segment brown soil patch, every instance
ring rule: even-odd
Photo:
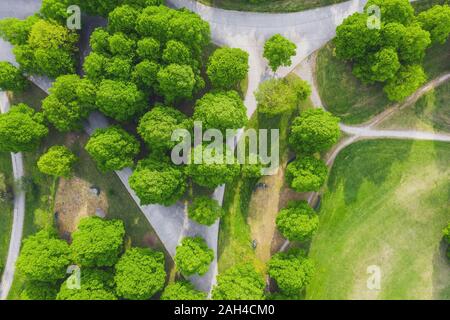
[[[101,191],[98,196],[90,192],[91,184],[79,178],[75,177],[69,180],[65,179],[60,179],[55,202],[55,210],[58,214],[57,223],[58,229],[61,235],[71,233],[76,230],[77,224],[82,217],[91,216],[95,215],[97,209],[101,209],[104,213],[108,211],[108,203],[106,195]]]

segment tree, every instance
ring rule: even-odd
[[[110,35],[104,28],[96,28],[92,33],[90,37],[90,45],[93,51],[94,52],[99,54],[106,55],[110,53],[109,45],[109,41]]]
[[[394,77],[397,72],[400,68],[400,64],[397,52],[392,48],[385,48],[374,54],[369,55],[365,61],[355,64],[353,70],[353,74],[362,81],[366,83],[372,83],[376,81],[380,82],[384,82]]]
[[[81,7],[82,11],[94,16],[99,15],[105,17],[118,6],[121,4],[122,0],[73,0],[73,4],[77,4]]]
[[[173,40],[169,40],[166,45],[165,49],[163,50],[162,57],[163,61],[167,64],[171,64],[186,65],[193,67],[195,67],[190,49],[183,43],[179,41]]]
[[[244,264],[239,264],[232,267],[217,276],[217,283],[212,292],[212,296],[214,300],[264,300],[264,292],[265,284],[262,276],[255,269],[251,264],[246,263]]]
[[[86,150],[96,162],[98,168],[103,172],[115,170],[120,170],[127,167],[132,167],[134,164],[134,157],[136,157],[140,150],[140,145],[136,138],[118,126],[113,126],[102,129],[96,129],[90,138],[85,147]]]
[[[173,64],[171,64],[161,69],[160,70],[157,75],[158,85],[158,93],[162,95],[165,99],[166,103],[172,103],[181,99],[188,99],[192,98],[195,85],[196,81],[195,76],[190,66]]]
[[[77,229],[72,235],[71,251],[75,262],[79,265],[85,267],[109,267],[114,265],[117,261],[123,247],[123,243],[125,232],[124,225],[121,220],[104,220],[95,216],[82,218],[79,223]]]
[[[220,218],[224,213],[222,208],[217,201],[206,196],[199,196],[194,198],[193,202],[188,206],[188,212],[189,218],[201,224],[205,225],[210,226],[216,222],[218,218]]]
[[[85,59],[83,66],[83,70],[86,77],[90,80],[96,83],[100,82],[104,79],[106,74],[107,74],[106,69],[111,59],[103,55],[96,52],[91,52]]]
[[[291,130],[289,138],[289,145],[297,152],[311,154],[327,150],[333,146],[338,140],[340,136],[339,118],[333,116],[332,114],[321,109],[310,109],[303,112],[299,116],[294,119],[291,126]]]
[[[9,62],[0,62],[0,91],[11,91],[18,92],[24,90],[27,84],[26,78],[22,75],[21,71]]]
[[[405,37],[401,39],[403,39],[403,41],[399,47],[399,58],[404,64],[408,64],[421,63],[425,56],[426,50],[431,44],[430,33],[422,29],[419,24],[414,24],[407,27]]]
[[[297,47],[294,43],[285,38],[279,34],[276,34],[266,41],[264,47],[264,51],[263,55],[268,61],[271,68],[273,72],[276,72],[279,67],[284,66],[290,66],[292,62],[290,57],[295,56]]]
[[[188,281],[180,281],[169,284],[165,289],[161,296],[161,300],[206,300],[207,294],[201,291],[195,290],[194,286]]]
[[[7,41],[16,46],[21,45],[27,44],[28,39],[31,29],[36,22],[40,20],[39,15],[32,15],[23,20],[16,18],[7,18],[0,20],[0,37]]]
[[[292,249],[287,252],[281,252],[274,255],[268,263],[268,272],[271,278],[275,280],[280,290],[285,294],[296,297],[301,293],[309,283],[315,270],[314,264],[311,260],[307,258],[304,252],[298,249]]]
[[[174,108],[161,105],[156,105],[153,109],[144,115],[140,120],[137,130],[139,134],[152,151],[163,152],[170,150],[176,145],[177,141],[171,141],[171,137],[173,132],[178,129],[190,129],[191,123],[189,119],[182,113]]]
[[[42,105],[43,113],[46,118],[58,131],[65,132],[78,129],[82,127],[82,121],[88,117],[95,107],[96,87],[87,79],[81,79],[76,75],[65,75],[57,78],[50,90],[50,94],[43,100]]]
[[[232,153],[228,148],[222,152],[218,150],[205,147],[201,145],[197,145],[192,151],[188,161],[189,164],[187,169],[188,175],[192,178],[193,182],[201,186],[213,189],[218,186],[223,184],[230,183],[240,172],[240,165],[234,160],[233,164],[227,164],[227,154]]]
[[[20,300],[37,300],[41,301],[48,300],[55,300],[57,294],[57,290],[56,286],[52,283],[37,281],[27,281],[24,285],[24,290],[20,294]]]
[[[121,33],[115,33],[114,35],[110,36],[108,40],[109,42],[109,46],[110,52],[114,55],[126,57],[132,57],[134,54],[135,50],[135,46],[136,44],[134,40],[127,37],[125,34]]]
[[[237,48],[218,48],[209,59],[207,70],[207,74],[213,86],[213,87],[223,89],[231,89],[237,87],[238,84],[247,77],[249,66],[248,62],[249,56],[247,52]]]
[[[108,78],[113,80],[126,82],[131,80],[133,67],[132,64],[132,60],[128,58],[121,56],[111,58],[106,66],[106,72]]]
[[[397,53],[398,50],[403,43],[405,38],[407,35],[407,28],[402,24],[395,22],[384,24],[381,30],[381,42],[386,49],[391,48],[395,49]]]
[[[182,167],[176,166],[169,162],[171,160],[159,159],[154,157],[139,161],[136,168],[131,176],[129,180],[130,187],[134,190],[140,199],[141,205],[156,204],[160,204],[168,206],[175,204],[184,193],[186,189],[186,176]]]
[[[23,240],[23,245],[16,266],[19,273],[25,276],[28,280],[48,282],[54,282],[65,277],[66,273],[66,269],[70,262],[70,253],[69,246],[65,241],[57,239],[55,233],[54,235],[51,231],[43,230]]]
[[[33,60],[31,64],[25,61],[25,66],[22,65],[21,61],[17,60],[26,71],[43,75],[47,75],[53,79],[63,74],[71,74],[75,72],[75,60],[73,55],[76,49],[76,44],[78,40],[78,34],[52,21],[40,20],[34,23],[30,31],[27,44],[32,54],[28,57]],[[32,66],[32,69],[27,70],[26,66]]]
[[[123,6],[116,7],[113,11],[109,13],[108,20],[108,28],[111,33],[124,32],[122,33],[129,34],[135,32],[136,21],[139,14],[139,11],[135,8],[129,5],[121,5]]]
[[[336,30],[336,36],[334,40],[334,43],[336,47],[336,55],[341,59],[353,61],[362,58],[379,46],[380,40],[380,30],[375,28],[371,29],[367,28],[368,15],[364,13],[354,13],[354,14],[346,18],[341,25],[338,26]]]
[[[410,24],[414,19],[414,9],[408,0],[369,0],[365,6],[364,12],[367,12],[367,9],[371,6],[376,6],[380,8],[381,19],[382,23],[386,23],[397,22],[406,25]]]
[[[139,88],[144,91],[157,88],[156,83],[157,85],[157,75],[161,66],[156,63],[148,60],[144,60],[138,64],[134,67],[134,71],[132,73],[132,78],[134,83],[136,83]]]
[[[284,237],[291,241],[297,241],[301,242],[305,241],[309,241],[317,230],[319,225],[319,218],[312,208],[310,207],[306,201],[290,202],[288,206],[280,211],[276,219],[277,228]]]
[[[423,29],[429,32],[431,36],[431,40],[433,44],[439,43],[440,44],[444,44],[447,40],[450,34],[450,5],[435,5],[429,9],[420,13],[417,18]]]
[[[35,113],[33,109],[24,104],[20,104],[12,107],[9,112],[0,114],[0,150],[3,152],[13,152],[32,151],[37,148],[40,142],[48,133],[47,127],[42,124],[43,120],[40,114]]]
[[[42,173],[50,175],[55,177],[59,177],[70,178],[72,174],[72,168],[74,164],[77,160],[77,158],[69,149],[64,146],[53,146],[44,154],[40,157],[37,163],[38,168]]]
[[[145,248],[131,248],[126,251],[115,267],[115,273],[116,291],[119,296],[126,299],[137,300],[145,300],[149,299],[157,292],[161,290],[164,286],[166,275],[164,267],[164,257],[163,253]]]
[[[206,93],[201,99],[199,99],[196,103],[193,117],[195,121],[201,121],[204,129],[217,129],[225,133],[227,129],[238,129],[244,127],[248,122],[245,105],[239,95],[236,91],[229,91],[225,92]]]
[[[132,119],[132,117],[144,111],[147,105],[146,99],[144,93],[139,90],[135,84],[127,82],[108,80],[103,80],[98,89],[97,94],[96,105],[104,114],[118,121],[126,121]]]
[[[54,20],[61,24],[65,23],[67,18],[70,16],[66,9],[70,6],[70,2],[67,0],[43,0],[41,8],[39,12],[41,16],[48,20]]]
[[[278,79],[270,79],[261,83],[255,95],[258,105],[258,112],[262,113],[269,117],[277,116],[286,113],[292,113],[298,105],[300,101],[305,100],[310,95],[311,91],[309,84],[297,77],[288,77],[290,78]]]
[[[157,40],[153,38],[144,38],[140,40],[139,40],[137,44],[137,53],[139,57],[143,60],[158,61],[160,56],[160,42]]]
[[[298,192],[303,192],[318,191],[325,181],[328,173],[328,169],[326,165],[323,161],[311,156],[305,156],[307,157],[302,157],[295,160],[288,165],[286,169],[286,177],[287,181],[291,188]]]
[[[162,43],[168,42],[167,41],[169,30],[170,24],[169,26],[170,21],[176,13],[176,11],[165,6],[152,6],[144,9],[138,17],[136,24],[136,31],[143,37],[148,37],[153,38],[157,40]],[[183,29],[182,32],[190,29]]]
[[[71,278],[62,283],[60,290],[56,298],[58,300],[117,300],[117,297],[114,291],[114,279],[110,270],[106,271],[107,270],[84,268],[79,271],[81,272],[80,279],[80,288],[78,289],[71,288],[69,285]]]
[[[182,240],[180,245],[177,246],[176,250],[176,254],[174,258],[175,263],[178,270],[185,276],[190,276],[195,274],[202,275],[207,273],[210,265],[214,258],[214,251],[210,249],[204,239],[200,237],[187,237]]]
[[[425,82],[427,78],[425,73],[422,67],[418,65],[408,65],[403,67],[402,67],[394,78],[388,81],[384,88],[384,91],[387,95],[390,100],[397,101],[401,101],[405,99],[412,94]]]

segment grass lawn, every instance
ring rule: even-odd
[[[283,184],[284,174],[280,174],[264,177],[260,180],[267,183],[269,187],[266,191],[268,195],[263,202],[257,202],[255,198],[259,198],[258,192],[254,193],[254,187],[256,182],[239,177],[226,186],[223,206],[226,213],[221,220],[219,234],[219,273],[236,264],[243,261],[253,261],[257,270],[265,271],[265,263],[270,255],[272,240],[275,235],[274,224],[274,218],[278,211],[279,192]],[[255,112],[246,128],[261,129],[280,129],[280,167],[285,167],[288,157],[287,141],[289,124],[294,114],[271,118]],[[299,111],[312,106],[310,100],[303,102],[299,107]],[[256,251],[252,247],[252,240],[257,240],[257,245]],[[265,232],[269,230],[270,234]]]
[[[264,12],[296,12],[329,5],[346,1],[347,0],[259,0],[251,2],[247,0],[197,0],[200,2],[207,5],[221,8],[229,10],[245,11]]]
[[[13,200],[7,197],[0,201],[0,277],[1,277],[6,261],[8,251],[11,232],[13,216]],[[14,185],[13,177],[11,157],[10,153],[6,153],[2,152],[0,155],[0,174],[2,174],[4,178],[4,185],[9,193],[13,190],[13,183]]]
[[[352,73],[350,64],[346,63],[334,56],[334,47],[330,42],[318,52],[316,70],[316,76],[319,93],[323,103],[327,110],[340,117],[343,122],[350,124],[357,124],[367,121],[373,116],[379,113],[383,110],[390,104],[382,89],[382,85],[371,86],[361,83]]]
[[[318,232],[313,239],[309,256],[316,261],[316,273],[306,291],[308,299],[421,299],[450,298],[450,268],[445,256],[441,230],[450,221],[449,201],[450,179],[450,144],[443,143],[391,140],[371,140],[356,143],[347,148],[338,156],[331,173],[320,213],[321,222]],[[381,268],[381,289],[377,291],[367,290],[366,283],[368,278],[367,267],[375,264]]]
[[[37,160],[50,146],[63,144],[69,147],[77,156],[79,160],[75,166],[75,172],[74,176],[100,188],[101,192],[106,193],[109,208],[107,214],[107,218],[114,219],[120,219],[124,222],[126,230],[125,246],[140,246],[151,247],[165,252],[166,258],[166,269],[168,274],[173,267],[173,263],[156,234],[115,173],[101,173],[96,167],[94,162],[83,148],[88,138],[84,132],[65,134],[58,133],[52,128],[49,135],[43,142],[36,153],[24,153],[24,161],[27,191],[26,198],[26,214],[23,238],[38,231],[34,223],[34,211],[38,208],[49,208],[49,199],[53,199],[51,188],[53,179],[39,172],[36,165]],[[37,109],[40,109],[40,101],[46,96],[41,90],[33,85],[25,93],[14,97],[13,103],[24,102]],[[16,275],[9,297],[11,299],[18,299],[25,280]]]
[[[411,129],[427,131],[437,131],[450,132],[450,81],[446,82],[423,96],[413,105],[406,108],[385,121],[380,125],[384,128],[407,129]]]

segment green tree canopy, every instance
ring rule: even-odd
[[[183,275],[188,276],[195,275],[193,274],[203,275],[208,272],[210,265],[214,258],[214,251],[210,249],[204,239],[200,237],[185,237],[181,242],[176,249],[176,254],[174,258],[175,263],[177,268]]]
[[[113,126],[102,129],[97,129],[90,138],[85,147],[86,150],[96,162],[98,168],[103,172],[115,170],[120,170],[126,167],[134,167],[134,159],[140,151],[140,145],[136,138],[118,126]]]
[[[333,146],[338,140],[340,136],[339,118],[333,116],[332,114],[321,109],[308,109],[303,112],[293,120],[289,137],[289,144],[296,152],[311,154],[327,150]]]
[[[292,112],[298,106],[299,102],[305,100],[310,95],[311,91],[309,84],[296,76],[290,77],[279,79],[270,79],[261,83],[255,95],[258,105],[258,112],[262,113],[270,117]]]
[[[7,18],[0,20],[0,37],[4,39],[14,45],[26,45],[28,40],[29,34],[33,26],[36,22],[40,20],[39,15],[32,15],[23,20],[16,18]]]
[[[135,115],[144,111],[147,106],[146,99],[144,93],[139,90],[136,85],[132,83],[109,80],[103,80],[101,83],[97,93],[96,104],[99,109],[106,115],[118,121],[126,121],[132,119]]]
[[[160,42],[157,40],[153,38],[144,38],[140,40],[139,40],[137,44],[137,53],[138,55],[142,60],[147,59],[151,61],[156,61],[159,59],[160,55]]]
[[[106,66],[106,74],[108,78],[113,80],[126,82],[131,80],[132,74],[133,69],[132,60],[123,56],[116,56],[109,60]]]
[[[0,62],[0,91],[12,91],[16,92],[24,90],[27,84],[26,78],[22,75],[21,71],[9,62]]]
[[[298,192],[303,192],[318,191],[325,181],[328,173],[328,169],[326,165],[323,161],[311,156],[306,156],[297,159],[289,164],[286,169],[286,177],[287,181],[291,188]]]
[[[56,177],[63,177],[67,178],[71,177],[74,163],[77,161],[77,157],[65,146],[53,146],[44,154],[40,157],[37,163],[38,168],[42,173],[50,175]]]
[[[41,8],[39,12],[41,16],[45,19],[50,20],[54,20],[62,24],[66,23],[66,19],[71,15],[67,12],[67,9],[71,4],[69,0],[43,0]]]
[[[408,64],[421,63],[424,57],[425,57],[426,49],[430,46],[431,42],[430,33],[422,29],[419,24],[412,24],[406,28],[405,36],[402,40],[401,44],[399,47],[399,58],[403,63]]]
[[[239,83],[247,77],[249,66],[249,56],[247,52],[237,48],[218,48],[209,59],[207,70],[207,74],[214,88],[229,89],[236,88]]]
[[[41,301],[46,300],[55,300],[57,293],[57,289],[55,284],[46,282],[36,281],[27,281],[24,285],[24,290],[20,294],[20,300],[37,300]]]
[[[311,260],[307,258],[304,252],[298,249],[292,249],[286,253],[282,252],[278,253],[273,256],[268,263],[268,272],[271,278],[275,280],[280,290],[287,295],[297,297],[305,288],[308,285],[315,270],[314,264]]]
[[[230,183],[240,172],[240,166],[235,160],[233,164],[227,164],[227,155],[231,152],[228,148],[222,152],[218,150],[199,145],[193,148],[190,156],[188,160],[188,174],[196,184],[212,189],[223,184]]]
[[[93,82],[97,83],[103,80],[107,74],[106,70],[110,62],[110,59],[104,55],[96,52],[91,52],[85,59],[83,66],[83,70],[86,77]]]
[[[429,9],[420,13],[417,18],[421,25],[423,29],[429,32],[431,36],[431,40],[433,44],[437,43],[444,44],[447,40],[450,34],[450,7],[447,3],[447,5],[436,5]]]
[[[204,129],[217,129],[225,133],[227,129],[238,129],[244,127],[248,122],[245,105],[237,92],[234,91],[208,93],[196,102],[193,118],[196,121],[201,121]]]
[[[169,40],[166,45],[163,51],[162,57],[163,61],[167,64],[171,64],[188,65],[194,67],[192,55],[190,49],[183,43],[179,41],[173,40]]]
[[[125,231],[123,222],[119,220],[104,220],[98,217],[93,216],[81,219],[76,230],[72,235],[72,243],[70,248],[75,262],[79,265],[85,267],[109,267],[115,265],[122,250]]]
[[[90,37],[90,45],[93,51],[94,52],[100,54],[106,55],[110,54],[109,43],[110,34],[108,32],[105,28],[100,27],[95,29],[92,33]]]
[[[204,225],[210,226],[216,222],[218,218],[220,218],[224,213],[222,208],[217,201],[206,196],[199,196],[194,198],[194,199],[188,208],[188,212],[189,218],[197,222]]]
[[[214,300],[264,300],[264,292],[265,284],[262,275],[256,271],[254,267],[248,263],[243,264],[239,264],[228,269],[224,272],[219,274],[217,277],[217,283],[212,292],[212,296]]]
[[[82,121],[88,117],[95,107],[96,91],[96,86],[87,79],[81,79],[76,75],[65,75],[57,78],[50,89],[50,94],[43,100],[42,105],[43,113],[46,118],[58,131],[65,132],[82,128]]]
[[[117,300],[117,297],[114,291],[114,279],[111,270],[105,270],[86,268],[81,268],[80,285],[80,289],[71,288],[68,284],[70,282],[70,278],[62,283],[60,290],[56,298],[58,300]]]
[[[354,65],[353,72],[354,75],[361,80],[366,83],[372,83],[376,81],[380,82],[384,82],[394,77],[401,66],[399,60],[398,56],[397,51],[392,48],[385,48],[373,54],[369,54],[362,62],[359,62]]]
[[[387,95],[390,100],[397,101],[401,101],[405,99],[416,91],[422,84],[426,82],[427,77],[423,69],[420,65],[407,65],[409,66],[402,67],[397,74],[393,79],[389,80],[384,88],[384,91]]]
[[[158,93],[162,95],[167,103],[172,103],[178,101],[182,99],[188,99],[192,98],[196,83],[195,75],[190,66],[174,64],[172,64],[162,68],[161,68],[157,75],[158,85]]]
[[[150,90],[157,91],[157,75],[160,69],[160,65],[152,61],[147,60],[143,60],[143,61],[136,65],[132,73],[132,77],[133,81],[137,84],[140,89],[144,91]]]
[[[163,253],[145,248],[131,248],[126,251],[115,266],[116,274],[115,272],[116,291],[119,296],[126,299],[137,300],[146,300],[151,298],[154,294],[163,289],[165,281],[166,275],[164,267],[164,257]]]
[[[119,32],[114,34],[108,38],[110,51],[113,55],[120,56],[129,57],[133,55],[135,51],[135,48],[136,44],[134,40],[129,38],[124,34]]]
[[[122,6],[116,7],[113,11],[109,13],[108,20],[108,29],[111,33],[122,32],[128,34],[135,32],[136,21],[139,14],[139,11],[135,8],[129,5],[124,5]]]
[[[282,235],[291,241],[299,241],[301,242],[310,240],[315,232],[317,231],[319,224],[319,219],[317,215],[306,201],[300,201],[296,202],[292,202],[285,208],[280,211],[276,219],[276,224],[278,229]]]
[[[161,296],[161,300],[206,300],[207,294],[204,292],[196,290],[190,282],[186,281],[180,281],[169,284],[165,289]]]
[[[54,282],[65,277],[67,267],[70,263],[70,254],[69,245],[64,241],[56,238],[56,235],[50,231],[44,230],[30,236],[23,240],[23,245],[18,259],[16,265],[18,272],[23,275],[29,280],[48,282]]]
[[[267,59],[272,70],[274,73],[280,66],[290,66],[292,62],[291,60],[292,56],[295,56],[297,47],[294,43],[279,34],[276,34],[266,41],[264,47],[264,51],[263,56]]]
[[[369,0],[365,6],[365,12],[371,6],[376,6],[380,8],[381,19],[382,23],[387,23],[396,22],[400,23],[404,25],[408,25],[414,21],[414,9],[408,0]]]
[[[156,105],[152,110],[147,113],[140,119],[137,131],[152,151],[160,152],[164,152],[173,148],[177,142],[171,141],[171,137],[174,130],[179,129],[190,129],[191,125],[191,121],[182,113],[174,108],[161,105]]]
[[[156,204],[160,204],[168,206],[177,202],[184,193],[186,189],[186,176],[182,167],[173,165],[169,160],[152,157],[138,162],[137,166],[129,180],[130,186],[136,193],[140,199],[141,205]]]
[[[37,148],[42,139],[48,134],[48,130],[46,126],[42,124],[44,118],[39,114],[35,113],[33,109],[24,104],[20,104],[12,107],[9,112],[0,114],[0,151],[5,152],[14,152],[31,151]]]

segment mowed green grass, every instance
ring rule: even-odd
[[[13,199],[5,199],[4,201],[0,200],[0,278],[2,273],[2,269],[5,265],[8,251],[12,225],[13,215]],[[0,155],[0,171],[5,177],[5,183],[8,189],[12,189],[14,184],[13,177],[11,157],[10,153],[1,152]]]
[[[427,131],[440,131],[450,133],[450,81],[447,82],[422,96],[415,104],[406,108],[385,121],[382,125],[383,128],[408,129],[411,129]]]
[[[248,0],[198,0],[198,2],[211,6],[229,10],[262,12],[294,12],[301,11],[334,4],[346,1],[347,0],[261,0],[257,0],[252,2]]]
[[[450,269],[445,254],[441,231],[450,219],[450,143],[390,140],[370,140],[357,143],[343,150],[336,160],[330,176],[320,212],[320,227],[312,242],[310,256],[315,261],[317,271],[306,291],[307,299],[425,299],[450,298]],[[381,287],[379,291],[368,290],[366,284],[368,278],[367,267],[375,264],[381,268]]]

